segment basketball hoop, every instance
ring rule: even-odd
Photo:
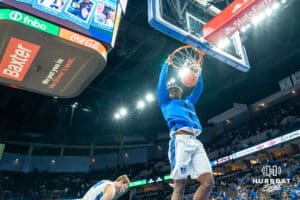
[[[185,45],[176,49],[173,53],[169,55],[168,60],[168,64],[176,69],[180,71],[180,77],[183,84],[188,87],[192,87],[196,84],[198,80],[198,76],[201,74],[202,68],[203,56],[204,58],[205,53],[189,45]]]
[[[168,62],[168,64],[175,68],[179,70],[185,68],[187,68],[193,71],[199,75],[201,73],[201,69],[204,55],[205,55],[205,53],[196,48],[193,47],[189,45],[185,45],[176,49],[173,53],[169,55]]]

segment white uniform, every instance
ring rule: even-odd
[[[174,180],[185,179],[190,175],[192,179],[196,179],[202,174],[207,172],[212,173],[212,169],[209,160],[205,151],[203,145],[195,136],[189,135],[172,135],[169,145],[169,158],[171,166],[171,176]]]
[[[106,180],[102,180],[93,185],[86,193],[81,200],[101,200],[104,194],[104,190],[107,185],[110,185],[114,186],[114,183],[112,181]]]

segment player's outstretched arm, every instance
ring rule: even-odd
[[[197,83],[194,87],[192,92],[185,98],[189,99],[193,104],[197,104],[196,103],[201,95],[203,90],[203,81],[202,76],[201,74],[198,78],[198,82]]]
[[[104,192],[103,197],[99,200],[112,200],[114,197],[116,192],[114,186],[112,185],[107,185],[104,190]]]
[[[158,83],[157,90],[157,96],[159,104],[162,105],[166,103],[169,99],[168,95],[167,82],[168,66],[169,66],[167,62],[165,63],[164,63],[162,68],[161,71]]]

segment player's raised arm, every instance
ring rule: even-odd
[[[169,99],[168,95],[167,82],[168,67],[169,67],[167,62],[165,63],[164,63],[162,68],[161,71],[159,78],[157,89],[157,96],[159,104],[161,105],[166,104]]]
[[[189,94],[186,98],[190,100],[192,102],[190,103],[196,104],[196,103],[199,99],[199,98],[201,95],[203,91],[203,81],[202,76],[201,74],[198,78],[198,82],[197,83],[190,94],[190,96]]]

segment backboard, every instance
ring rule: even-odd
[[[228,44],[222,48],[204,39],[203,34],[203,26],[222,11],[215,6],[209,3],[211,1],[203,0],[148,0],[148,20],[150,25],[156,29],[182,42],[193,46],[203,51],[208,55],[226,63],[231,66],[241,71],[246,72],[250,69],[250,67],[245,49],[241,41],[238,30],[227,41]]]

